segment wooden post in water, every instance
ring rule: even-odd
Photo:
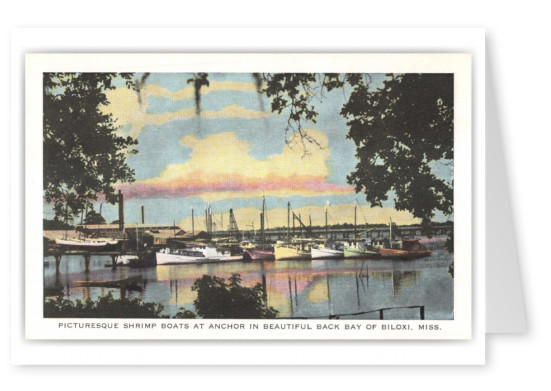
[[[262,283],[263,299],[266,303],[267,305],[267,289],[266,276],[264,272],[262,275]]]
[[[61,253],[60,255],[59,253],[54,255],[56,266],[56,274],[59,274],[60,272],[60,267],[61,257]]]
[[[420,306],[420,319],[423,320],[425,319],[425,308],[424,306]]]
[[[332,313],[331,298],[330,292],[329,275],[328,273],[326,276],[327,292],[328,300],[328,304],[329,314],[331,317]]]
[[[126,297],[126,291],[127,287],[126,283],[122,282],[121,281],[120,288],[120,295],[121,299],[125,299]]]
[[[91,257],[90,253],[86,253],[85,255],[84,253],[85,267],[85,271],[88,272],[90,271],[89,266],[90,268],[90,261]]]
[[[289,297],[291,309],[291,315],[294,311],[293,310],[293,308],[292,291],[291,278],[289,274],[288,278],[289,292]]]

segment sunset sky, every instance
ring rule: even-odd
[[[145,206],[146,223],[175,223],[185,229],[191,229],[191,207],[196,213],[196,229],[204,229],[205,209],[209,203],[217,224],[228,225],[228,210],[233,207],[239,227],[245,230],[258,225],[263,192],[266,198],[268,227],[287,225],[287,201],[306,223],[310,214],[314,225],[324,225],[324,209],[329,202],[330,223],[353,222],[353,208],[356,198],[361,208],[357,223],[373,223],[388,222],[389,215],[400,224],[417,223],[409,213],[394,211],[392,197],[380,208],[370,208],[362,194],[356,194],[345,178],[352,172],[357,162],[354,143],[346,138],[347,126],[339,112],[349,92],[341,89],[326,93],[322,99],[314,98],[319,115],[317,124],[304,124],[319,145],[307,145],[307,155],[298,139],[288,134],[289,144],[285,143],[287,119],[285,112],[280,115],[271,113],[269,98],[257,93],[252,74],[209,74],[210,87],[202,87],[201,116],[196,115],[193,87],[186,82],[193,75],[173,73],[153,73],[147,79],[138,99],[137,93],[122,86],[107,93],[110,104],[104,111],[112,113],[122,133],[137,138],[139,154],[128,156],[128,163],[135,171],[136,182],[119,186],[125,196],[125,221],[131,223],[140,221],[140,207]],[[118,218],[117,206],[103,205],[102,214],[109,223]],[[371,74],[373,88],[380,86],[385,75]],[[450,177],[452,172],[438,172],[439,176]],[[444,221],[448,218],[438,214],[436,220]],[[50,212],[45,208],[45,217],[51,219]]]

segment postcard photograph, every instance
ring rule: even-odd
[[[94,54],[77,57],[72,68],[41,54],[28,56],[28,128],[27,169],[34,167],[34,190],[26,197],[41,213],[32,216],[34,234],[27,235],[27,314],[27,323],[29,337],[74,338],[92,333],[109,338],[386,338],[468,338],[470,334],[470,203],[470,173],[470,56],[462,54],[389,57],[386,69],[378,57],[374,68],[367,54],[354,60],[354,66],[313,64],[295,56],[313,70],[295,67],[278,54],[245,65],[242,72],[222,66],[215,54],[205,55],[208,61],[174,68],[120,65],[116,56],[109,57],[111,67],[90,67]],[[287,63],[280,69],[269,64],[272,60]]]

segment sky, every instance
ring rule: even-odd
[[[353,223],[355,202],[359,205],[358,222],[385,223],[391,218],[399,224],[413,224],[419,222],[407,212],[394,210],[392,194],[382,207],[371,208],[362,194],[357,194],[346,181],[346,176],[353,171],[357,162],[354,143],[345,137],[348,131],[345,120],[339,113],[349,91],[340,89],[312,98],[319,115],[316,124],[308,123],[303,125],[319,145],[306,144],[306,153],[298,137],[286,132],[287,115],[270,112],[270,98],[258,93],[251,73],[232,74],[212,73],[208,76],[210,85],[201,89],[201,114],[197,116],[192,85],[186,82],[193,74],[169,73],[151,73],[141,89],[139,99],[137,93],[122,86],[106,93],[110,104],[102,110],[112,114],[121,133],[138,139],[138,154],[128,156],[127,163],[135,172],[135,183],[118,185],[125,197],[125,222],[141,222],[141,206],[145,206],[145,223],[174,223],[184,229],[191,229],[191,208],[196,213],[195,229],[205,229],[205,208],[210,207],[217,227],[227,226],[229,208],[233,209],[239,227],[243,229],[258,227],[263,194],[266,201],[268,227],[287,225],[287,201],[306,224],[323,225],[325,208],[329,211],[330,223]],[[118,219],[117,206],[102,205],[102,214],[108,222]],[[383,84],[384,74],[371,74],[373,89]],[[436,221],[446,221],[448,217],[437,215]],[[439,172],[439,176],[451,176],[451,172]]]

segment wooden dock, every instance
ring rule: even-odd
[[[101,251],[79,250],[66,250],[59,248],[51,248],[51,247],[44,250],[44,257],[49,256],[54,256],[56,263],[56,272],[59,272],[59,268],[61,261],[61,256],[81,256],[84,258],[85,266],[85,270],[89,272],[89,268],[91,256],[110,256],[112,260],[112,265],[116,268],[117,261],[117,257],[124,253],[120,251]]]

